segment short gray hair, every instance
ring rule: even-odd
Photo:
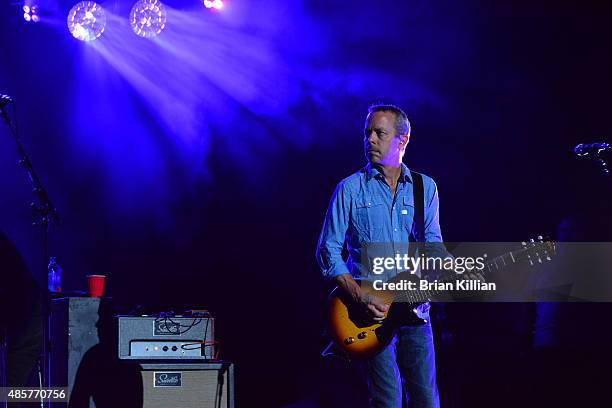
[[[397,134],[397,136],[406,135],[410,135],[411,129],[411,125],[406,114],[402,109],[395,105],[389,104],[374,104],[369,107],[368,112],[368,116],[376,112],[391,112],[395,114],[396,118],[395,126]]]

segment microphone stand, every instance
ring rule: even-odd
[[[16,107],[13,101],[9,102],[13,104],[13,119],[12,123],[5,107],[9,104],[5,101],[1,101],[0,106],[0,113],[7,125],[15,141],[19,157],[19,165],[24,168],[33,187],[34,200],[29,204],[32,210],[33,222],[33,226],[40,228],[42,241],[42,251],[43,263],[42,267],[43,279],[40,281],[44,284],[47,279],[47,267],[49,260],[49,228],[50,224],[59,225],[60,220],[57,212],[32,165],[31,161],[24,148],[20,140],[18,131]],[[46,294],[42,303],[43,327],[43,348],[41,369],[42,373],[42,387],[51,387],[50,366],[51,361],[50,356],[51,349],[50,338],[50,323],[49,319],[50,313],[49,297],[48,289],[41,291]],[[41,399],[41,407],[44,405]]]

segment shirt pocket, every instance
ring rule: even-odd
[[[400,224],[405,230],[409,235],[412,230],[415,211],[414,202],[414,196],[404,196],[401,203],[401,207],[399,212],[400,220]]]
[[[389,224],[390,213],[388,213],[387,207],[381,197],[373,196],[366,196],[355,201],[354,214],[352,221],[358,235],[359,242],[373,242],[382,238],[382,233],[385,223]]]

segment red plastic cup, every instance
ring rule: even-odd
[[[103,296],[104,291],[105,277],[104,275],[87,275],[88,284],[89,296],[98,298]]]

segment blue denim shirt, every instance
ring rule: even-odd
[[[381,172],[369,165],[340,182],[335,190],[325,217],[316,252],[317,261],[325,278],[332,279],[337,276],[349,273],[358,278],[373,278],[369,266],[373,257],[393,257],[397,254],[409,253],[409,237],[412,230],[415,210],[412,179],[409,169],[402,163],[402,171],[394,197]],[[423,175],[425,208],[424,221],[424,240],[421,236],[418,241],[433,242],[443,242],[439,222],[439,204],[437,187],[432,178]],[[394,268],[381,275],[375,275],[377,279],[388,279],[403,271]],[[342,256],[342,248],[346,241],[348,252],[346,263]],[[381,244],[374,251],[370,250],[376,243]]]

